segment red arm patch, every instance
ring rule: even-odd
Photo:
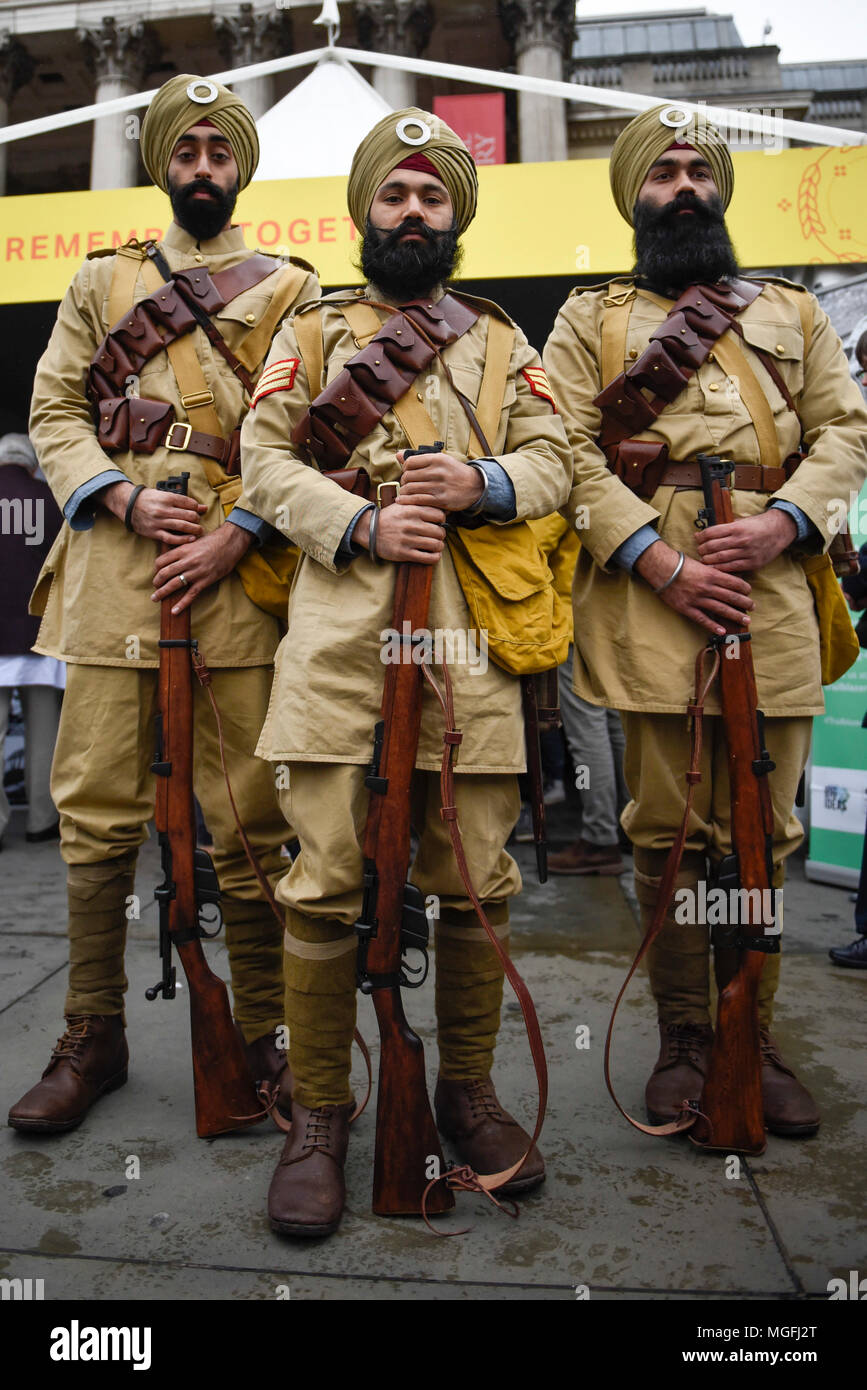
[[[522,368],[522,374],[527,381],[533,394],[548,401],[555,413],[558,413],[555,399],[544,368],[540,367]]]
[[[297,357],[276,361],[268,365],[261,375],[251,402],[251,410],[255,408],[258,401],[264,397],[278,391],[292,390],[300,361]]]

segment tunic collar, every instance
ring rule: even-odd
[[[181,254],[191,254],[198,251],[208,258],[245,251],[247,249],[240,226],[234,226],[214,237],[201,242],[172,220],[163,238],[164,244]]]

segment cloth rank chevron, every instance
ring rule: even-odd
[[[547,400],[551,405],[555,413],[558,413],[555,399],[545,371],[542,367],[529,367],[522,370],[522,374],[527,381],[533,394]]]
[[[267,366],[259,380],[251,404],[251,409],[254,409],[258,401],[264,397],[275,392],[292,389],[300,362],[300,358],[290,358],[276,361]]]

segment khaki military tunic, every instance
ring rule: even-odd
[[[604,385],[600,371],[603,315],[624,298],[631,304],[621,370],[626,370],[647,348],[650,335],[665,319],[667,311],[634,285],[620,283],[592,292],[575,291],[561,309],[543,356],[574,453],[574,485],[564,514],[578,524],[582,544],[573,589],[576,626],[574,687],[587,701],[628,711],[681,714],[692,694],[694,658],[704,641],[702,629],[665,605],[642,580],[611,563],[612,552],[644,523],[652,523],[670,545],[697,559],[695,523],[702,492],[660,487],[650,503],[639,498],[609,471],[597,446],[601,415],[592,402]],[[831,522],[867,477],[867,412],[831,323],[812,296],[808,296],[813,328],[806,355],[796,288],[768,282],[760,296],[737,318],[743,332],[742,348],[767,397],[773,416],[781,460],[798,448],[802,431],[810,455],[774,497],[795,503],[817,527],[826,547],[831,538]],[[807,716],[822,713],[818,630],[812,597],[795,549],[790,549],[749,577],[755,606],[751,626],[759,703],[768,716]],[[653,426],[635,438],[667,443],[672,461],[688,461],[701,452],[721,454],[739,463],[760,464],[759,441],[735,379],[728,377],[712,354],[676,400],[665,408]],[[770,352],[799,409],[800,425],[752,347]],[[772,499],[768,494],[737,490],[732,494],[735,517],[761,513]],[[716,688],[707,700],[707,713],[720,712]]]
[[[395,565],[371,562],[366,550],[350,562],[337,556],[342,537],[363,503],[320,474],[289,437],[310,402],[359,350],[339,306],[355,297],[345,292],[322,300],[325,381],[308,384],[303,362],[299,360],[291,388],[262,396],[245,422],[242,437],[245,484],[253,509],[287,534],[303,551],[290,599],[288,631],[278,651],[271,703],[257,753],[271,760],[363,764],[370,760],[374,725],[380,714],[384,672],[381,655],[393,608]],[[571,458],[562,424],[549,402],[534,392],[522,369],[539,366],[538,355],[517,329],[499,423],[490,447],[515,486],[517,519],[545,516],[566,502],[571,474]],[[483,671],[478,662],[451,660],[457,725],[465,733],[457,764],[458,772],[515,773],[525,767],[519,681],[490,662]],[[414,384],[448,453],[466,460],[471,427],[436,358]],[[395,453],[411,445],[395,415],[390,410],[354,453],[347,466],[364,468],[375,484],[400,478]],[[461,392],[477,404],[484,366],[489,314],[503,312],[484,304],[480,318],[443,355]],[[447,548],[435,568],[428,628],[466,635],[473,625]],[[442,716],[429,691],[425,689],[417,768],[438,770],[442,752]],[[301,359],[293,324],[287,323],[275,340],[268,363]]]
[[[189,470],[189,494],[209,508],[200,518],[205,533],[224,522],[220,500],[208,483],[202,457],[161,447],[152,454],[103,451],[97,439],[92,408],[85,393],[89,362],[109,327],[109,296],[116,256],[88,258],[77,274],[60,307],[57,322],[35,376],[30,434],[45,475],[61,509],[78,487],[114,467],[135,483],[153,487],[171,474]],[[129,531],[104,508],[96,505],[93,529],[74,532],[66,523],[46,561],[35,598],[44,616],[34,650],[72,663],[130,668],[158,666],[159,605],[150,600],[157,543]],[[192,610],[192,633],[212,667],[245,667],[270,664],[279,635],[279,622],[250,601],[234,572],[198,596]],[[206,265],[211,273],[229,268],[251,255],[237,226],[199,245],[191,235],[172,222],[161,245],[172,271]],[[247,409],[247,396],[240,381],[197,325],[191,336],[225,436],[237,426]],[[267,310],[282,273],[282,263],[275,261],[274,273],[230,302],[212,318],[228,345],[236,352]],[[136,394],[173,403],[178,421],[187,420],[168,355],[162,351],[141,368]],[[309,300],[318,294],[318,282],[311,270],[297,299]],[[135,303],[148,293],[140,274],[135,284]],[[254,511],[243,495],[237,505]]]

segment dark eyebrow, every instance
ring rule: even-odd
[[[422,185],[418,191],[422,193],[432,192],[447,193],[445,186],[440,182],[432,180]],[[407,188],[408,186],[404,181],[398,180],[391,180],[383,185],[379,191],[383,193],[390,190],[397,191]]]
[[[218,132],[215,132],[207,136],[207,143],[211,144],[220,143],[230,145],[228,137]],[[186,142],[193,143],[200,138],[187,133],[179,137],[174,148]]]
[[[651,168],[672,167],[680,167],[679,161],[672,158],[664,156],[654,162]],[[700,167],[709,168],[711,167],[708,160],[698,154],[697,156],[689,161],[688,168],[696,168]]]

